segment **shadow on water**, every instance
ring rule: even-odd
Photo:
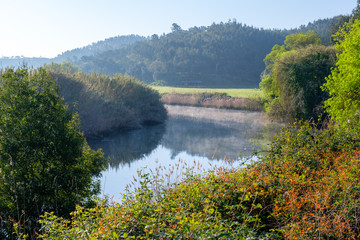
[[[128,131],[119,131],[108,135],[104,138],[100,140],[89,140],[89,145],[94,149],[102,148],[106,157],[109,158],[110,167],[116,169],[120,166],[129,165],[130,167],[131,162],[135,161],[144,157],[149,154],[155,149],[157,148],[165,132],[166,128],[165,124],[159,124],[157,125],[153,125],[145,126],[139,129]]]

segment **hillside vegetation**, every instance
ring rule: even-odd
[[[303,31],[313,30],[318,31],[325,43],[330,43],[330,26],[337,21],[337,17],[332,19],[320,20],[297,29],[287,30],[268,30],[256,28],[232,21],[225,23],[216,24],[206,27],[194,27],[184,31],[178,24],[173,24],[171,33],[161,36],[153,35],[150,40],[136,43],[126,48],[101,53],[91,56],[82,58],[77,64],[86,72],[96,71],[108,74],[123,73],[136,77],[146,83],[153,83],[161,85],[183,87],[195,86],[199,87],[234,88],[256,88],[259,83],[259,77],[264,68],[263,59],[273,46],[284,41],[286,35]]]
[[[260,75],[264,68],[263,59],[271,49],[273,45],[282,43],[287,35],[312,30],[318,33],[324,45],[330,43],[332,26],[336,25],[340,17],[335,17],[328,19],[321,19],[295,29],[284,30],[272,29],[260,29],[238,23],[234,20],[224,23],[214,23],[210,26],[203,26],[195,27],[185,30],[175,23],[171,26],[172,32],[159,36],[155,34],[147,38],[136,35],[120,36],[109,38],[89,45],[64,52],[53,58],[29,58],[17,57],[0,59],[0,67],[19,66],[25,61],[28,65],[36,68],[46,63],[68,61],[80,66],[85,73],[97,72],[110,75],[118,73],[135,77],[144,83],[154,83],[160,85],[188,87],[192,86],[224,88],[254,88],[258,86]]]

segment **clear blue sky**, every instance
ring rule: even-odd
[[[194,26],[207,26],[213,23],[226,22],[230,19],[235,19],[239,22],[256,27],[284,29],[298,27],[318,19],[327,18],[342,14],[349,14],[356,5],[356,0],[0,0],[0,56],[22,56],[30,57],[34,56],[53,57],[67,50],[84,46],[103,39],[119,35],[137,34],[144,36],[155,34],[169,33],[172,23],[177,23],[185,30]]]

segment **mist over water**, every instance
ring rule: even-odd
[[[161,166],[168,167],[182,161],[190,164],[196,162],[202,165],[202,169],[211,169],[209,164],[220,166],[241,165],[246,158],[251,158],[253,151],[266,147],[273,135],[281,130],[281,124],[271,122],[264,117],[263,113],[257,112],[239,111],[207,108],[176,106],[167,106],[169,117],[165,124],[144,127],[136,130],[115,132],[101,140],[89,141],[90,146],[94,149],[102,148],[110,161],[109,168],[103,172],[103,176],[101,180],[102,188],[102,195],[108,195],[116,200],[120,199],[120,192],[124,192],[125,186],[133,181],[133,176],[137,176],[137,170],[149,171]]]

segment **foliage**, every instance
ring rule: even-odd
[[[95,71],[110,74],[120,73],[132,75],[144,82],[180,87],[213,87],[222,88],[226,87],[233,88],[253,88],[258,86],[259,76],[264,68],[263,58],[270,51],[271,47],[284,41],[285,37],[289,34],[312,31],[317,32],[325,43],[330,42],[330,26],[338,18],[332,18],[315,21],[306,25],[303,25],[296,29],[282,30],[259,29],[239,23],[235,20],[224,23],[215,24],[205,27],[194,27],[184,31],[179,25],[173,24],[169,34],[159,36],[154,34],[148,41],[139,42],[122,49],[98,53],[93,56],[84,57],[76,63],[86,72],[91,72]]]
[[[357,0],[357,4],[350,15],[343,15],[339,16],[337,21],[332,24],[330,28],[331,38],[331,42],[332,44],[336,43],[337,39],[337,32],[341,29],[342,29],[345,23],[351,23],[356,19],[360,19],[360,0]]]
[[[187,177],[172,184],[160,177],[158,172],[147,174],[139,173],[140,179],[133,178],[140,184],[135,193],[124,194],[123,203],[99,203],[96,208],[88,209],[79,208],[73,214],[72,222],[57,217],[52,213],[47,214],[42,218],[43,230],[42,238],[61,239],[66,236],[67,238],[110,239],[206,239],[250,239],[356,239],[360,238],[359,217],[360,155],[360,133],[356,131],[351,132],[332,127],[321,130],[305,122],[302,127],[296,126],[284,130],[273,143],[267,155],[259,156],[260,160],[243,169],[227,169],[218,168],[213,171],[200,175],[193,171],[188,172]],[[167,177],[172,177],[180,170],[173,167]]]
[[[305,34],[301,33],[287,36],[283,46],[275,45],[270,53],[264,59],[266,66],[260,85],[268,102],[266,108],[268,115],[280,120],[293,121],[296,119],[316,119],[323,111],[322,106],[323,102],[328,97],[326,93],[322,92],[320,88],[325,81],[325,77],[329,75],[332,67],[335,65],[336,57],[336,51],[331,47],[327,47],[320,45],[320,40],[314,32],[309,32]]]
[[[323,113],[322,103],[328,98],[328,94],[322,91],[320,87],[325,83],[325,78],[330,74],[331,70],[335,63],[336,59],[336,52],[332,47],[316,46],[312,46],[296,51],[290,52],[279,59],[276,63],[273,70],[274,78],[273,88],[277,97],[274,100],[269,106],[267,110],[269,115],[274,116],[278,119],[292,120],[297,119],[312,119],[316,120],[319,115]]]
[[[60,216],[66,216],[75,209],[76,204],[84,205],[91,197],[99,192],[99,183],[94,181],[105,167],[105,161],[101,151],[96,152],[90,149],[84,137],[79,131],[79,120],[77,114],[70,112],[59,96],[54,84],[44,69],[31,71],[24,67],[16,70],[10,69],[1,72],[0,79],[1,84],[0,93],[0,216],[1,226],[0,235],[4,226],[9,232],[3,238],[11,236],[11,222],[16,222],[20,228],[16,230],[32,235],[40,215],[47,211],[53,211]]]
[[[272,29],[259,29],[239,23],[235,20],[224,23],[213,24],[209,26],[199,26],[184,30],[177,24],[170,26],[175,31],[159,36],[155,34],[147,38],[134,35],[112,37],[84,47],[67,51],[52,59],[26,58],[13,59],[5,58],[0,58],[0,66],[18,66],[19,62],[26,61],[30,66],[39,67],[45,63],[54,62],[59,63],[63,61],[69,61],[80,66],[85,73],[96,72],[112,75],[118,73],[130,75],[135,77],[143,82],[161,84],[171,86],[184,86],[253,88],[258,86],[259,76],[264,68],[263,59],[273,45],[282,43],[286,35],[302,32],[307,32],[311,30],[318,33],[323,43],[328,44],[330,40],[330,25],[337,22],[338,16],[327,19],[321,19],[294,29],[284,30]]]
[[[321,41],[319,35],[313,31],[309,31],[306,33],[302,33],[302,32],[295,34],[288,35],[284,41],[285,48],[288,50],[294,50],[298,49],[303,48],[309,45],[320,45],[321,43]]]
[[[111,77],[96,73],[87,74],[77,71],[73,71],[77,68],[71,64],[68,68],[68,63],[54,64],[47,66],[51,74],[59,85],[61,90],[61,94],[69,105],[76,103],[76,107],[82,124],[81,128],[87,136],[97,137],[117,129],[124,128],[137,128],[146,123],[154,123],[163,122],[166,118],[166,110],[160,100],[160,95],[154,90],[132,77],[117,74]]]
[[[124,195],[123,204],[115,203],[108,204],[103,202],[93,209],[78,208],[73,214],[72,222],[55,217],[53,213],[46,214],[41,222],[45,231],[41,238],[61,239],[65,236],[71,238],[104,239],[221,239],[235,238],[240,239],[252,236],[260,237],[254,230],[260,228],[258,214],[262,209],[261,205],[253,205],[249,199],[250,194],[244,189],[240,192],[236,186],[242,182],[235,173],[224,172],[219,169],[217,172],[210,173],[206,176],[198,175],[193,172],[183,181],[170,187],[159,178],[148,174],[141,174],[140,185],[135,194]]]
[[[358,222],[360,217],[357,210],[359,203],[359,188],[360,180],[359,176],[360,168],[360,136],[358,131],[349,132],[342,130],[338,131],[331,127],[324,130],[318,130],[313,126],[306,123],[300,129],[294,128],[285,130],[272,145],[268,155],[250,171],[249,181],[253,182],[256,192],[260,193],[261,204],[268,207],[269,214],[274,220],[268,224],[276,227],[276,231],[280,232],[287,239],[358,239],[360,234]]]
[[[338,56],[338,60],[336,63],[336,67],[332,69],[331,75],[327,79],[323,89],[329,92],[330,98],[325,103],[325,105],[332,118],[337,121],[343,126],[359,126],[360,122],[360,67],[359,63],[360,47],[360,20],[355,20],[354,23],[346,23],[336,35],[337,44],[335,46],[340,52]]]
[[[164,83],[169,86],[185,87],[189,86],[214,87],[256,87],[258,83],[258,78],[263,68],[262,58],[274,44],[282,42],[287,32],[278,30],[264,30],[240,24],[235,21],[231,21],[224,23],[216,24],[206,27],[195,27],[183,31],[180,26],[174,23],[171,32],[165,35],[155,36],[146,41],[136,43],[126,48],[101,53],[91,56],[82,58],[77,64],[86,72],[91,72],[95,71],[110,74],[121,73],[133,76],[146,83]]]

